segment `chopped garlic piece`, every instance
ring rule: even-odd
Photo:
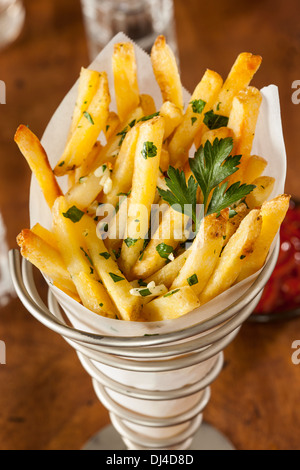
[[[163,285],[156,286],[154,281],[152,281],[146,286],[138,288],[134,288],[130,290],[130,294],[134,296],[151,298],[149,297],[156,297],[164,294],[168,292],[168,289]]]
[[[112,189],[112,187],[113,183],[111,178],[109,176],[106,180],[104,185],[103,186],[103,190],[104,194],[109,194]]]
[[[170,261],[174,261],[175,259],[174,255],[172,252],[168,257],[168,258]]]

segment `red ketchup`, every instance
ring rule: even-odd
[[[264,314],[281,313],[286,311],[290,311],[300,307],[300,204],[298,205],[292,201],[280,231],[281,246],[278,261],[273,273],[265,288],[260,302],[254,312],[255,315]]]

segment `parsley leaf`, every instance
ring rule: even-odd
[[[233,148],[233,138],[220,139],[222,140],[217,139],[216,138],[212,145],[209,140],[195,152],[195,157],[189,160],[191,169],[202,191],[204,200],[203,202],[205,209],[210,194],[213,189],[238,170],[237,166],[240,162],[240,156],[230,157],[230,154]]]
[[[210,202],[207,211],[207,215],[220,211],[230,206],[236,202],[242,199],[252,191],[256,187],[253,185],[241,184],[240,182],[236,182],[227,189],[228,183],[227,181],[221,185],[215,188]],[[235,210],[232,216],[236,215]]]
[[[194,274],[188,278],[187,281],[190,287],[191,286],[198,284],[199,280],[198,282],[198,278],[196,274]]]
[[[198,186],[193,176],[189,177],[188,184],[186,181],[185,173],[172,167],[169,167],[168,174],[168,178],[164,179],[169,190],[163,190],[158,187],[158,192],[163,199],[171,205],[173,209],[186,215],[192,218],[193,222],[196,223],[197,215],[196,217],[197,209],[197,190]]]
[[[229,119],[228,117],[217,114],[215,114],[213,110],[211,110],[206,113],[205,113],[203,121],[206,126],[211,130],[216,129],[223,127],[227,127]]]

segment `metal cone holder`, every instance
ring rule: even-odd
[[[13,250],[9,251],[9,260],[10,270],[15,289],[22,303],[29,312],[46,327],[61,335],[76,352],[83,367],[91,377],[96,395],[109,412],[113,427],[119,433],[111,434],[112,429],[102,431],[99,438],[95,438],[92,445],[87,444],[86,449],[121,450],[119,435],[128,450],[177,450],[198,449],[221,450],[218,446],[226,445],[214,430],[202,423],[203,412],[210,399],[210,386],[220,373],[223,365],[223,351],[234,339],[243,323],[252,313],[259,301],[264,287],[272,273],[278,257],[279,239],[276,246],[263,269],[250,288],[239,299],[209,320],[195,325],[189,328],[162,335],[139,337],[121,337],[105,336],[79,330],[68,325],[65,320],[60,306],[49,288],[48,307],[40,298],[33,279],[32,265],[24,259],[21,261],[19,251]],[[168,389],[168,374],[176,374],[176,388]],[[154,378],[157,385],[155,390],[148,386],[148,377]],[[199,440],[211,435],[209,443]],[[118,382],[113,376],[118,371]],[[219,441],[211,442],[219,437]]]

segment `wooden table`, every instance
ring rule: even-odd
[[[78,450],[95,433],[109,423],[108,413],[96,398],[90,379],[80,365],[75,353],[62,338],[41,325],[28,314],[13,293],[7,303],[2,302],[0,320],[0,339],[6,344],[6,365],[0,365],[0,450]],[[15,238],[21,229],[28,226],[28,196],[30,173],[12,138],[19,123],[28,124],[40,137],[57,106],[77,78],[81,66],[89,64],[79,0],[26,0],[27,18],[23,32],[15,43],[0,53],[0,78],[7,84],[7,104],[0,107],[0,184],[0,209],[6,228],[6,241],[2,234],[1,245],[3,250],[16,247]],[[184,85],[191,91],[207,67],[213,69],[225,77],[238,52],[247,51],[261,54],[265,60],[253,84],[260,87],[273,82],[279,86],[288,160],[287,192],[300,198],[299,178],[300,164],[298,143],[300,108],[291,102],[292,82],[300,78],[299,44],[300,40],[299,5],[298,0],[247,2],[234,0],[207,2],[196,0],[175,0],[181,69]],[[205,419],[227,435],[237,449],[244,450],[299,450],[300,409],[298,403],[300,388],[300,367],[292,363],[292,342],[300,338],[300,319],[272,324],[244,324],[238,336],[226,350],[224,370],[212,387],[212,398],[205,412]],[[46,295],[44,283],[38,276],[38,287]]]

